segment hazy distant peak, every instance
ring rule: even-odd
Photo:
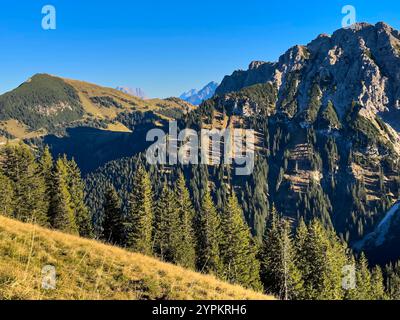
[[[186,101],[194,105],[199,105],[204,101],[212,97],[215,93],[215,91],[219,84],[214,81],[212,81],[209,83],[200,90],[192,89],[188,91],[183,93],[180,97],[181,99]]]
[[[148,98],[145,92],[140,88],[135,88],[120,86],[119,85],[116,89],[127,94],[143,99],[147,99]]]

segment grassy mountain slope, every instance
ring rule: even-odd
[[[82,118],[84,112],[79,100],[78,95],[74,88],[63,81],[62,79],[45,75],[36,75],[12,91],[6,93],[0,97],[0,120],[5,121],[13,119],[21,122],[33,130],[44,128],[50,128],[57,124],[74,121]]]
[[[273,299],[271,297],[247,290],[241,287],[228,284],[218,280],[213,277],[203,275],[138,254],[90,240],[84,239],[9,219],[4,217],[0,217],[0,299]],[[44,290],[40,288],[42,279],[41,270],[45,265],[52,265],[56,268],[57,276],[56,290]]]
[[[47,133],[60,133],[60,129],[81,125],[100,128],[104,130],[123,132],[131,131],[116,119],[120,113],[128,113],[136,111],[143,112],[151,111],[163,118],[168,118],[168,114],[184,113],[195,107],[178,98],[143,100],[116,90],[81,81],[66,79],[46,74],[36,74],[17,88],[0,96],[0,140],[24,139],[43,136]]]
[[[113,119],[120,113],[124,111],[143,111],[141,112],[151,111],[162,114],[166,109],[175,109],[183,111],[187,111],[195,108],[194,106],[178,98],[162,99],[152,99],[144,100],[115,89],[103,87],[93,84],[77,80],[63,79],[66,83],[71,85],[78,93],[80,100],[87,115],[93,115],[98,118]]]
[[[8,142],[15,143],[22,140],[35,147],[40,147],[44,144],[48,144],[54,156],[65,154],[76,159],[82,171],[86,173],[109,161],[136,154],[147,146],[145,137],[148,130],[164,125],[167,121],[180,118],[186,113],[194,109],[194,106],[178,98],[157,99],[143,100],[120,91],[77,80],[66,79],[46,74],[37,74],[15,89],[0,96],[0,147]]]

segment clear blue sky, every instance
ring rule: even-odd
[[[90,0],[2,0],[0,4],[0,93],[5,92],[15,87],[35,73],[48,73],[92,82],[111,87],[125,85],[142,88],[152,97],[175,96],[190,88],[198,88],[212,80],[221,81],[224,75],[230,74],[236,69],[246,69],[251,60],[275,60],[287,49],[296,44],[305,44],[321,33],[330,33],[341,27],[343,5],[351,4],[357,8],[357,21],[375,22],[384,21],[400,29],[400,2],[392,0],[368,1],[364,0],[350,1],[329,0],[321,1],[216,0],[212,1],[206,0],[167,1],[151,0],[98,1]],[[57,30],[45,31],[41,28],[42,6],[53,4],[57,10]]]

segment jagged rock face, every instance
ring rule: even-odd
[[[276,63],[256,62],[251,63],[248,71],[237,71],[225,78],[216,92],[221,95],[231,91],[237,91],[244,87],[259,83],[271,82],[278,90],[278,111],[285,112],[285,101],[288,95],[293,95],[296,105],[296,112],[298,113],[308,108],[309,102],[309,94],[314,84],[318,85],[321,91],[320,102],[324,105],[331,101],[340,117],[344,116],[348,111],[353,101],[357,102],[364,108],[373,114],[384,113],[397,111],[400,107],[400,33],[382,22],[375,25],[357,24],[351,29],[340,29],[331,36],[321,35],[306,46],[296,46],[288,50]]]
[[[251,63],[247,71],[236,71],[230,76],[225,77],[213,98],[203,104],[203,109],[211,109],[230,119],[224,123],[233,123],[237,126],[256,130],[258,155],[264,160],[269,171],[268,176],[257,181],[267,181],[269,190],[268,202],[275,204],[281,213],[295,221],[300,217],[306,219],[315,217],[333,225],[337,232],[351,243],[358,240],[368,233],[373,231],[388,209],[400,197],[400,138],[400,78],[400,33],[383,23],[374,24],[356,24],[353,29],[341,29],[330,35],[322,34],[305,46],[293,46],[274,63],[255,61]],[[218,122],[210,111],[209,123]],[[258,216],[249,209],[246,213],[249,217]]]
[[[215,94],[222,95],[226,93],[237,91],[243,88],[259,83],[267,82],[272,76],[275,69],[276,64],[274,63],[255,61],[250,64],[247,71],[240,70],[236,71],[230,76],[226,76],[218,88],[217,88]]]

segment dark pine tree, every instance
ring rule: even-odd
[[[113,185],[111,185],[107,190],[104,196],[104,201],[103,210],[104,214],[102,224],[102,231],[101,238],[105,241],[109,242],[113,244],[120,245],[123,243],[124,236],[123,219],[121,204],[121,201]]]
[[[165,261],[174,262],[175,249],[178,245],[179,239],[179,222],[175,195],[172,189],[165,182],[160,195],[155,205],[154,229],[153,234],[153,250],[156,256]]]
[[[45,182],[43,177],[40,173],[39,167],[35,160],[34,155],[30,148],[22,144],[15,146],[6,146],[1,151],[1,165],[3,173],[12,183],[13,187],[13,200],[14,204],[13,217],[25,222],[33,222],[45,226],[48,224],[47,209],[48,205],[45,198]]]
[[[152,190],[149,175],[142,166],[139,166],[133,179],[133,184],[132,191],[129,198],[129,209],[125,224],[126,232],[126,245],[133,250],[141,253],[150,255],[152,252],[152,238],[153,216],[153,201]]]
[[[273,206],[270,219],[271,223],[266,231],[263,242],[261,257],[261,278],[266,292],[271,293],[283,300],[296,299],[301,297],[303,284],[300,271],[297,267],[296,254],[291,233],[291,225],[288,221],[280,217]]]
[[[73,234],[79,234],[79,230],[76,221],[71,198],[71,195],[69,191],[69,184],[68,169],[64,161],[61,158],[56,161],[55,168],[53,174],[53,189],[50,213],[51,211],[52,225],[53,227],[62,231]]]
[[[63,160],[67,168],[68,173],[68,188],[71,198],[71,204],[77,224],[79,235],[83,237],[92,238],[94,234],[93,230],[93,226],[89,212],[84,200],[85,196],[84,187],[84,183],[81,177],[81,173],[79,168],[74,160],[68,161],[64,156]]]
[[[235,193],[232,192],[222,216],[222,231],[223,237],[221,249],[221,255],[224,265],[224,273],[223,277],[230,282],[240,284],[246,287],[258,290],[262,288],[260,277],[260,264],[256,257],[257,253],[257,249],[251,234],[250,230],[245,221]]]
[[[196,260],[195,243],[195,237],[193,228],[194,216],[194,212],[193,207],[183,174],[179,174],[178,178],[175,184],[175,194],[178,217],[180,223],[180,227],[177,231],[179,235],[179,240],[175,248],[175,253],[174,262],[186,268],[195,269]]]
[[[198,269],[206,273],[211,273],[217,275],[222,275],[223,271],[220,248],[222,239],[221,222],[220,216],[218,214],[210,194],[209,188],[208,187],[204,194],[200,211],[199,210],[197,220],[198,238]]]

